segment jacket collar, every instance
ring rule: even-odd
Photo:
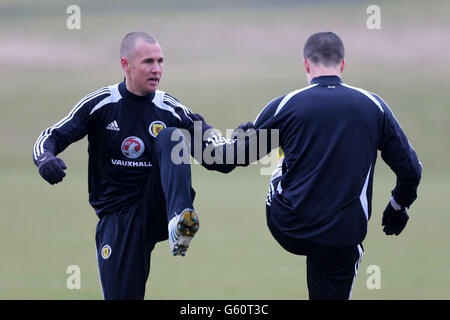
[[[125,78],[119,85],[119,91],[122,97],[123,97],[128,100],[139,103],[144,103],[151,102],[155,96],[155,92],[153,92],[145,96],[139,96],[134,94],[129,91],[126,87]]]
[[[320,84],[333,85],[342,83],[341,77],[333,75],[328,75],[330,76],[323,76],[315,77],[311,80],[311,84],[316,84],[316,83]]]

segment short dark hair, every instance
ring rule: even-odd
[[[304,46],[303,54],[305,58],[316,64],[321,64],[325,66],[330,66],[339,64],[343,60],[345,55],[344,46],[342,41],[339,36],[332,32],[320,32],[312,35],[308,38]]]
[[[157,43],[156,39],[145,32],[141,31],[135,31],[137,32],[132,32],[127,34],[123,39],[121,45],[120,52],[120,56],[123,57],[130,59],[133,59],[137,40],[141,39],[148,43],[153,43],[151,44]]]

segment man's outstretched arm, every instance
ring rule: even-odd
[[[181,119],[180,128],[185,129],[189,132],[191,147],[190,153],[194,159],[207,169],[226,173],[230,172],[238,166],[246,166],[262,158],[279,146],[278,135],[279,117],[274,116],[282,97],[275,99],[265,106],[258,116],[254,123],[250,122],[244,123],[240,125],[235,129],[230,138],[225,137],[206,122],[202,115],[193,112],[181,104],[177,100],[177,105],[172,105]]]
[[[191,138],[191,155],[203,166],[207,169],[217,171],[224,173],[228,173],[238,166],[247,166],[267,155],[270,151],[278,146],[278,139],[274,144],[271,138],[271,131],[263,128],[256,130],[252,122],[243,123],[234,130],[230,138],[224,137],[220,133],[207,123],[200,114],[189,114],[192,121],[191,127],[187,129]]]
[[[64,171],[67,168],[62,159],[55,157],[68,147],[72,143],[81,139],[87,134],[88,128],[88,122],[93,103],[102,100],[110,94],[109,89],[105,88],[97,91],[81,99],[69,113],[68,115],[52,126],[43,131],[36,141],[33,148],[33,162],[38,167],[40,175],[50,184],[55,184],[61,182],[66,175]]]

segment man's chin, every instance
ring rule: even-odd
[[[154,84],[146,86],[146,91],[149,93],[147,94],[154,93],[158,88],[159,82],[158,84]]]
[[[157,90],[157,86],[148,86],[146,87],[142,90],[140,95],[142,96],[146,96],[147,95],[152,94]]]

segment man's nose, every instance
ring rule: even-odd
[[[152,73],[160,73],[162,71],[162,67],[157,63],[156,63],[152,65],[151,70]]]

